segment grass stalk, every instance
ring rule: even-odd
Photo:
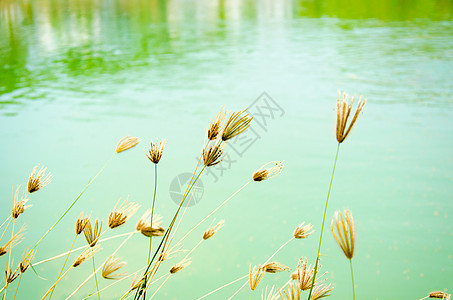
[[[354,277],[353,272],[352,259],[349,260],[350,264],[351,275],[352,283],[353,299],[354,300],[355,300],[355,292]]]
[[[14,300],[15,300],[19,287],[19,286],[21,282],[21,280],[23,273],[21,273],[19,277],[18,283],[16,287],[15,293],[13,299]]]
[[[205,298],[218,291],[243,279],[249,276],[249,274],[247,274],[243,276],[228,283],[212,291],[197,299],[198,300],[204,299]]]
[[[68,268],[63,275],[59,277],[55,283],[50,287],[46,293],[41,299],[41,300],[45,299],[47,295],[51,292],[62,278],[64,278],[73,267],[74,266],[72,266]]]
[[[94,278],[96,286],[97,294],[99,300],[100,300],[100,296],[98,283],[96,273],[95,261],[94,254],[92,257],[92,262]]]
[[[168,274],[167,277],[162,283],[156,290],[153,294],[149,299],[149,300],[153,299],[153,298],[163,286],[171,276],[171,274]]]
[[[74,245],[77,238],[77,234],[76,234],[69,251],[68,250],[68,255],[67,255],[63,265],[57,277],[57,281],[58,279],[61,275],[63,272],[65,266],[69,258],[70,253]],[[50,300],[52,296],[56,286],[52,289],[52,292],[50,293],[49,300]]]
[[[150,221],[151,227],[152,227],[154,212],[155,201],[157,189],[157,180],[158,172],[157,168],[158,164],[154,164],[154,187],[153,198],[151,208],[151,214]],[[149,265],[151,255],[152,241],[152,235],[150,236],[149,245],[148,258],[147,262]]]
[[[332,171],[332,173],[325,205],[322,223],[319,242],[316,260],[314,270],[312,282],[311,287],[309,293],[308,300],[312,299],[311,298],[311,295],[314,287],[317,270],[319,262],[319,258],[321,247],[322,242],[323,232],[328,204],[329,199],[335,171],[340,147],[340,143],[338,143],[335,159]]]

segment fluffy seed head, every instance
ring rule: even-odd
[[[120,226],[124,224],[129,218],[135,214],[139,207],[139,205],[138,205],[133,202],[128,203],[128,199],[127,199],[117,208],[120,199],[119,199],[114,208],[112,212],[110,213],[108,221],[108,226],[112,229]]]
[[[206,240],[213,236],[219,229],[223,227],[224,223],[224,220],[221,220],[218,224],[213,227],[212,227],[205,231],[203,235],[203,239]]]
[[[222,128],[222,124],[226,116],[227,112],[222,108],[218,114],[214,117],[209,127],[207,132],[207,136],[209,140],[215,140],[219,134]]]
[[[333,286],[332,288],[331,285],[320,284],[320,285],[315,286],[312,291],[311,300],[315,300],[320,299],[331,295],[328,293],[333,290]]]
[[[298,288],[303,291],[309,290],[311,288],[313,279],[314,271],[314,266],[313,268],[311,264],[307,266],[307,258],[303,259],[302,257],[299,261],[297,269],[292,275],[292,279],[293,279],[297,280]],[[325,273],[321,275],[315,280],[315,285],[317,284],[321,277],[325,275],[327,273]]]
[[[24,193],[21,197],[20,195],[20,185],[17,185],[17,186],[13,195],[12,218],[17,219],[19,215],[23,213],[27,208],[31,207],[31,205],[25,205],[29,200]]]
[[[224,130],[222,134],[222,141],[226,141],[240,134],[246,130],[250,125],[250,123],[253,118],[248,114],[244,114],[245,110],[237,112],[235,112],[231,113],[225,126]]]
[[[281,172],[284,166],[282,161],[274,161],[268,163],[264,165],[258,170],[253,174],[253,180],[256,181],[261,181],[265,180],[270,179],[279,175]]]
[[[33,168],[33,169],[29,177],[27,186],[28,188],[28,192],[31,193],[35,192],[39,190],[51,182],[52,177],[51,173],[45,174],[47,168],[43,167],[40,168],[38,172],[37,171],[39,165],[38,165]]]
[[[434,291],[429,293],[429,298],[436,298],[450,300],[451,294],[448,294],[444,292],[440,291]]]
[[[363,96],[360,96],[357,108],[353,118],[350,123],[346,130],[347,125],[347,121],[351,111],[353,103],[355,99],[355,96],[353,96],[349,104],[349,96],[344,92],[342,97],[340,90],[339,92],[338,90],[337,111],[336,136],[338,142],[341,143],[345,140],[351,130],[364,106],[366,102],[366,99],[363,99]]]
[[[90,248],[86,248],[77,258],[74,262],[72,266],[75,267],[77,267],[85,261],[90,258],[96,253],[102,249],[98,246],[94,246]]]
[[[314,227],[310,224],[305,225],[304,226],[305,222],[303,222],[296,228],[293,234],[293,236],[297,239],[307,238],[313,232],[312,228]]]
[[[171,268],[169,272],[172,274],[174,274],[183,269],[191,264],[191,260],[189,259],[183,259],[181,262],[175,265]]]
[[[256,266],[252,268],[252,265],[250,265],[249,278],[250,288],[252,291],[255,290],[265,273],[262,267],[263,266]]]
[[[100,236],[102,227],[102,220],[100,223],[96,218],[94,229],[92,228],[90,220],[88,219],[86,224],[83,230],[84,234],[85,237],[87,242],[90,247],[94,247],[96,244]]]
[[[164,140],[159,143],[157,140],[156,143],[150,142],[150,149],[146,155],[151,162],[155,164],[158,164],[162,156],[164,146],[166,142],[166,140]]]
[[[126,136],[119,141],[116,148],[116,153],[119,153],[127,150],[135,146],[140,142],[139,138],[135,137]]]
[[[284,289],[279,290],[280,295],[281,299],[286,300],[284,299],[291,300],[300,300],[300,291],[298,288],[297,289],[293,283],[290,283],[287,289],[287,290],[282,290]],[[283,293],[281,292],[283,291]]]
[[[0,247],[0,256],[2,256],[5,254],[18,244],[23,240],[23,233],[24,227],[22,227],[17,233],[13,235],[10,239],[4,246]]]
[[[349,210],[345,210],[344,215],[344,218],[341,212],[336,212],[334,217],[331,222],[331,230],[334,237],[337,243],[341,248],[345,255],[349,259],[353,259],[355,240],[355,229],[353,217]]]
[[[111,255],[106,261],[104,264],[102,271],[102,277],[106,279],[116,280],[121,278],[127,274],[128,273],[122,272],[123,273],[112,274],[114,273],[126,265],[126,263],[121,261],[119,258],[115,258]]]
[[[223,150],[225,146],[225,143],[221,143],[221,141],[217,140],[213,141],[209,141],[205,147],[204,146],[203,151],[202,153],[204,165],[207,167],[213,166],[221,162],[224,158],[223,154]]]
[[[263,271],[269,273],[274,273],[286,271],[290,268],[278,262],[268,262],[262,266]]]

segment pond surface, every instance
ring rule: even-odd
[[[0,151],[1,221],[10,214],[11,186],[25,183],[34,164],[43,163],[54,176],[51,184],[30,197],[33,206],[18,219],[15,228],[27,223],[26,239],[12,250],[17,264],[24,249],[35,243],[111,156],[119,139],[126,135],[139,136],[143,141],[136,148],[117,155],[55,230],[39,246],[35,262],[68,250],[74,238],[74,222],[81,211],[104,220],[120,196],[143,205],[130,222],[105,236],[130,232],[152,198],[154,169],[141,150],[156,138],[168,140],[160,166],[156,209],[167,226],[176,207],[173,180],[180,174],[192,172],[203,145],[205,131],[214,114],[223,106],[232,110],[261,107],[263,115],[257,115],[249,133],[254,143],[229,145],[229,159],[202,176],[203,189],[197,189],[196,204],[188,208],[177,235],[177,239],[250,179],[252,173],[266,162],[283,159],[286,167],[278,178],[249,185],[184,242],[183,249],[193,249],[208,226],[225,218],[225,227],[191,253],[192,265],[169,279],[154,299],[195,299],[248,273],[250,264],[259,265],[292,236],[293,229],[303,221],[314,224],[315,232],[305,240],[290,241],[274,258],[295,270],[299,257],[315,260],[323,210],[336,149],[335,128],[337,90],[366,95],[368,103],[350,135],[341,147],[327,215],[327,226],[336,210],[350,209],[355,217],[357,240],[354,262],[357,299],[420,299],[433,290],[453,290],[453,86],[453,5],[451,1],[261,1],[25,0],[0,0],[0,131],[3,142]],[[349,265],[327,227],[323,241],[322,269],[335,288],[331,299],[351,299]],[[61,259],[35,267],[44,281],[27,271],[22,278],[18,299],[34,299],[44,294],[55,279],[63,263]],[[116,255],[127,261],[126,272],[133,273],[146,262],[148,240],[135,234]],[[84,263],[58,284],[53,297],[64,300],[90,272],[92,263]],[[290,273],[266,274],[252,297],[261,299],[262,288],[285,285]],[[101,294],[106,299],[117,299],[131,283],[131,277]],[[100,264],[119,244],[124,237],[104,243],[95,261]],[[214,294],[211,299],[227,299],[241,286],[242,280]],[[78,300],[95,288],[92,281],[74,297]],[[162,274],[178,261],[177,257],[162,266]],[[236,298],[250,299],[247,287]],[[14,296],[15,282],[8,289],[8,299]],[[101,288],[112,283],[101,279]],[[83,237],[75,245],[84,246]]]

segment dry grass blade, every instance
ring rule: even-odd
[[[268,262],[262,266],[263,271],[267,273],[274,273],[286,271],[290,268],[278,262]]]
[[[329,292],[333,290],[333,289],[330,284],[328,285],[321,284],[314,287],[310,300],[315,300],[327,297],[328,296],[330,296]]]
[[[218,230],[224,226],[224,220],[221,220],[220,222],[213,227],[212,227],[205,231],[203,235],[203,239],[206,240],[213,236]]]
[[[128,274],[125,272],[114,274],[113,274],[126,265],[126,263],[121,261],[119,258],[115,258],[111,255],[106,261],[104,264],[102,271],[102,277],[106,279],[115,280],[119,279]]]
[[[250,265],[249,278],[250,288],[252,291],[255,290],[261,280],[264,275],[264,271],[262,267],[260,266],[256,266],[252,268],[252,265]]]
[[[138,205],[133,202],[128,203],[128,199],[126,199],[117,209],[117,206],[120,200],[119,199],[113,210],[110,214],[108,220],[108,226],[112,229],[116,228],[124,224],[129,218],[135,214],[139,207],[139,205]]]
[[[310,224],[305,225],[305,222],[303,222],[296,228],[293,234],[294,238],[299,239],[307,238],[309,235],[313,233],[313,229],[312,231],[313,226]]]
[[[345,255],[349,259],[353,259],[355,240],[355,229],[353,217],[350,211],[346,210],[344,211],[345,216],[342,215],[341,212],[336,212],[334,218],[331,223],[331,230],[334,237],[337,243],[341,248]]]
[[[73,267],[77,267],[85,261],[91,257],[96,253],[102,249],[98,246],[95,246],[91,248],[86,248],[77,258],[74,262],[72,266]]]
[[[346,130],[347,124],[348,118],[349,118],[353,103],[355,99],[355,96],[353,96],[349,104],[349,96],[344,92],[342,97],[340,90],[338,92],[337,109],[337,115],[336,136],[337,140],[340,144],[345,140],[352,128],[356,121],[366,102],[366,99],[363,99],[363,96],[360,96],[357,108],[353,118],[350,123]]]
[[[157,140],[156,143],[150,142],[150,149],[146,155],[151,162],[155,164],[158,164],[162,156],[163,151],[166,141],[167,140],[164,140],[159,143]]]
[[[15,246],[23,240],[23,233],[24,227],[22,227],[17,233],[13,235],[10,239],[4,246],[0,247],[0,256],[2,256],[12,249]]]
[[[53,176],[49,173],[45,175],[47,168],[43,167],[41,167],[38,172],[37,170],[39,166],[40,165],[36,165],[33,169],[29,177],[27,186],[28,188],[28,192],[31,193],[35,192],[39,190],[50,183]]]
[[[12,218],[17,219],[19,215],[23,213],[26,209],[27,209],[32,206],[30,205],[25,205],[29,200],[26,196],[24,192],[20,198],[20,185],[17,185],[17,186],[13,195]]]
[[[139,138],[135,137],[126,136],[119,141],[116,148],[116,153],[119,153],[127,150],[135,146],[140,142]]]
[[[90,247],[94,247],[96,244],[100,236],[102,227],[102,222],[101,220],[100,224],[96,218],[94,229],[92,227],[89,218],[84,229],[83,230],[86,240]]]
[[[89,217],[83,217],[83,211],[79,216],[77,220],[76,219],[76,223],[75,230],[77,235],[81,234],[88,223],[89,221]]]
[[[169,272],[172,274],[174,274],[178,272],[191,264],[191,260],[189,259],[183,259],[181,262],[175,265],[171,268]]]
[[[253,174],[253,180],[256,181],[261,181],[265,180],[270,179],[279,175],[281,172],[284,166],[282,161],[274,161],[268,163],[264,165],[258,170]]]
[[[222,157],[225,144],[220,142],[221,141],[209,141],[205,147],[203,149],[203,153],[202,153],[204,165],[207,167],[213,166],[219,163],[223,160],[224,157]]]
[[[300,290],[297,288],[291,283],[287,289],[288,290],[283,290],[283,294],[282,295],[282,290],[279,290],[280,295],[281,299],[285,300],[300,300]]]
[[[222,134],[222,141],[226,141],[240,134],[246,130],[250,125],[250,123],[253,118],[249,114],[241,115],[244,114],[245,110],[237,112],[235,112],[231,113],[225,126],[224,130]]]
[[[218,114],[214,117],[209,127],[207,132],[207,136],[209,140],[215,140],[218,136],[222,128],[222,124],[226,116],[227,112],[222,108]]]
[[[30,251],[26,250],[23,254],[19,266],[20,272],[23,273],[27,270],[31,263],[36,253],[36,250],[32,251],[29,255],[28,252]]]

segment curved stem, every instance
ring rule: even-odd
[[[62,267],[57,277],[57,281],[58,280],[62,273],[67,262],[71,251],[74,245],[77,238],[77,233],[76,235],[71,246],[67,256],[66,257],[66,258]],[[50,300],[52,296],[56,286],[52,289],[52,292],[50,293],[49,300]]]
[[[350,261],[350,268],[351,272],[352,286],[353,296],[353,300],[355,300],[355,292],[354,279],[353,270],[352,263],[352,259],[348,260]]]
[[[340,143],[338,143],[334,164],[333,168],[330,182],[327,196],[324,211],[319,242],[316,261],[313,276],[312,282],[308,298],[308,300],[312,299],[311,298],[312,291],[314,287],[317,270],[319,261],[319,257],[321,248],[323,232],[328,204],[329,199],[332,185],[336,166],[338,156],[340,147]]]

